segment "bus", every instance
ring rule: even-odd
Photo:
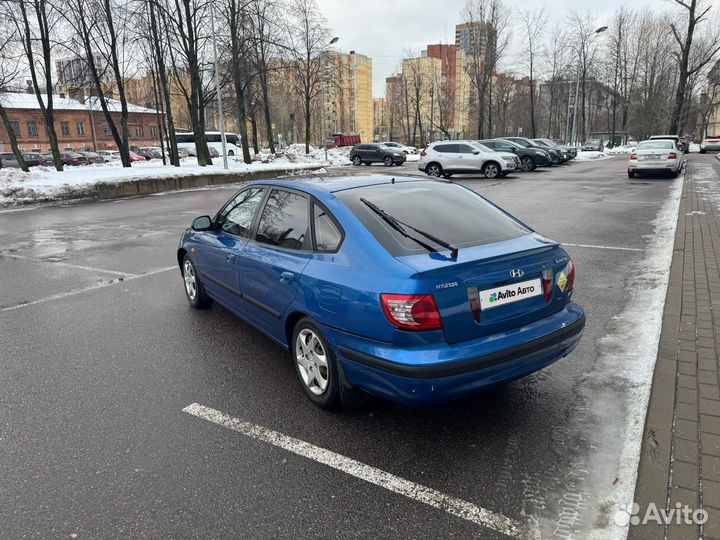
[[[176,139],[179,148],[185,148],[190,156],[196,157],[195,137],[193,132],[176,132]],[[226,133],[226,147],[228,156],[238,156],[242,155],[240,137],[236,134],[230,133]],[[222,140],[221,133],[217,131],[207,131],[206,136],[209,147],[213,147],[222,157]]]

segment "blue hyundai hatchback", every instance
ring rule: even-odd
[[[585,323],[585,312],[571,300],[575,279],[574,263],[558,243],[537,233],[473,191],[457,184],[430,180],[375,176],[264,181],[246,185],[213,216],[199,216],[182,236],[177,255],[190,305],[201,309],[215,301],[269,336],[291,353],[304,393],[317,405],[326,409],[339,406],[366,392],[408,405],[431,405],[455,399],[479,389],[511,381],[535,372],[569,354],[580,340]]]

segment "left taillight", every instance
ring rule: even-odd
[[[632,153],[630,157],[630,160],[637,160],[637,155],[636,153]]]
[[[399,329],[413,331],[421,331],[438,330],[442,328],[439,310],[432,295],[412,295],[380,294],[381,302],[384,314],[392,325]]]
[[[554,282],[554,273],[552,268],[548,268],[543,271],[543,287],[544,299],[546,303],[551,301]]]

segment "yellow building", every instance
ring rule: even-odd
[[[372,142],[374,134],[374,108],[372,92],[372,58],[351,51],[347,54],[334,52],[327,55],[328,63],[328,80],[320,97],[321,112],[320,125],[323,138],[335,133],[358,134],[363,142]]]

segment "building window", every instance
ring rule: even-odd
[[[151,137],[156,138],[158,135],[158,130],[157,126],[151,126],[150,129],[150,133]]]
[[[111,137],[112,133],[110,128],[108,124],[104,124],[103,129],[103,133],[105,137]]]
[[[10,125],[12,130],[17,138],[21,137],[20,132],[20,126],[19,122],[10,122]]]
[[[84,122],[77,122],[76,125],[77,134],[80,136],[84,136],[85,134],[85,127]]]
[[[27,122],[28,134],[31,137],[37,137],[39,136],[38,127],[36,122]]]
[[[135,136],[138,137],[143,137],[144,135],[144,129],[142,125],[139,125],[135,126]]]
[[[61,122],[61,131],[63,136],[68,137],[70,136],[70,129],[69,122]]]

